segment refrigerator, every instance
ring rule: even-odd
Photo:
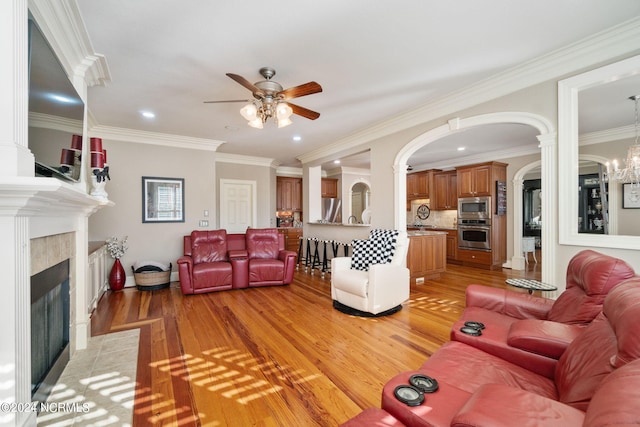
[[[342,223],[341,206],[341,199],[337,198],[322,198],[322,220],[331,223]]]

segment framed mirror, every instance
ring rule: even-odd
[[[176,178],[142,177],[142,192],[143,196],[142,205],[142,223],[157,222],[184,222],[184,179]]]
[[[559,133],[558,137],[559,243],[569,245],[631,249],[635,249],[640,246],[640,231],[616,227],[624,222],[639,223],[640,213],[633,218],[629,212],[639,212],[620,208],[622,188],[621,182],[608,182],[606,189],[609,205],[610,225],[608,234],[579,232],[580,190],[580,181],[585,162],[593,162],[599,171],[601,164],[606,171],[606,162],[626,157],[626,148],[634,143],[634,106],[629,97],[640,93],[640,56],[636,56],[560,81],[558,85],[558,101]],[[595,201],[591,208],[596,210]]]

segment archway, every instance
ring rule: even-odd
[[[409,158],[417,151],[423,147],[437,140],[455,133],[481,125],[507,123],[512,124],[524,124],[534,127],[540,134],[536,137],[540,143],[541,153],[542,190],[543,198],[542,202],[552,214],[549,219],[550,226],[544,228],[542,239],[547,242],[555,242],[557,231],[555,224],[556,212],[556,189],[548,183],[556,181],[554,177],[556,161],[556,134],[551,122],[544,117],[536,114],[521,112],[498,112],[463,118],[453,118],[446,124],[435,128],[418,136],[412,140],[399,151],[394,160],[394,183],[396,190],[394,204],[394,217],[395,227],[399,229],[406,229],[405,203],[406,197],[406,170]],[[513,221],[514,225],[513,236],[513,259],[506,262],[510,268],[519,267],[524,268],[524,258],[520,252],[522,231],[522,224],[518,221]],[[542,280],[551,280],[553,271],[555,271],[555,245],[548,244],[544,253]],[[514,206],[518,206],[514,198],[520,193],[519,203],[521,208],[522,198],[520,185],[519,191],[514,188],[513,193]]]
[[[366,224],[370,224],[370,206],[371,188],[370,183],[363,179],[358,179],[352,183],[349,192],[348,202],[349,204],[349,219],[353,218],[357,223]]]

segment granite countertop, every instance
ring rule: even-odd
[[[407,225],[407,230],[409,231],[413,230],[415,231],[436,230],[457,230],[457,227],[436,226],[428,225]]]
[[[333,226],[357,227],[369,227],[372,225],[370,224],[350,224],[334,222],[308,222],[308,224],[312,225]]]
[[[416,230],[412,231],[408,231],[407,234],[409,237],[424,236],[426,236],[446,235],[445,231],[428,230]]]

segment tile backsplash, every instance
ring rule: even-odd
[[[407,212],[407,226],[417,225],[432,226],[443,228],[456,228],[457,214],[457,210],[431,210],[428,219],[420,220],[417,215],[417,209],[422,204],[430,205],[430,199],[418,199],[411,202],[411,210]]]

